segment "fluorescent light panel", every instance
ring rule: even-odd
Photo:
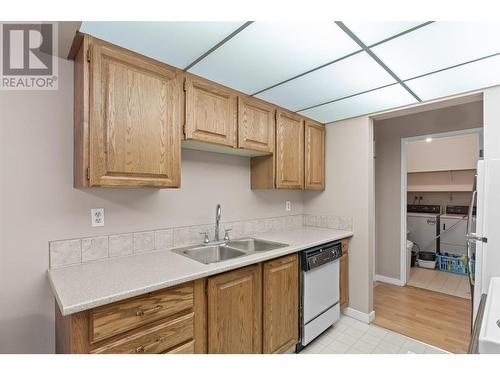
[[[436,22],[375,47],[371,50],[400,78],[404,80],[434,71],[500,52],[500,23],[476,22]]]
[[[190,71],[206,78],[249,94],[254,93],[358,50],[359,48],[335,23],[326,21],[309,23],[301,22],[288,23],[282,22],[257,22],[253,23],[193,67]]]
[[[272,22],[254,22],[199,62],[189,71],[238,90],[252,94],[357,51],[360,47],[333,22],[296,23]],[[435,22],[372,48],[376,55],[424,101],[500,84],[500,57],[496,56],[414,79],[410,78],[500,52],[500,23],[475,22]],[[398,84],[357,95],[358,93],[395,83],[394,79],[378,65],[364,51],[351,56],[260,93],[258,97],[294,111],[330,101],[336,101],[300,112],[322,122],[329,122],[415,103],[415,99]],[[177,67],[183,69],[245,23],[243,22],[83,22],[80,31]],[[365,44],[370,45],[414,27],[422,22],[344,22]]]
[[[500,84],[500,56],[495,56],[489,58],[426,76],[405,82],[406,84],[424,100],[428,100],[447,96],[483,88]]]
[[[83,22],[80,28],[81,32],[90,34],[96,37],[147,56],[176,67],[183,69],[204,53],[241,26],[245,22]]]
[[[362,40],[364,44],[368,46],[405,31],[425,22],[415,21],[409,21],[407,22],[343,22],[358,38]]]
[[[397,82],[364,51],[355,55],[303,76],[258,94],[257,97],[295,111],[329,101]]]
[[[406,90],[399,84],[394,85],[344,99],[300,112],[301,114],[312,118],[320,122],[326,123],[341,120],[347,118],[359,116],[381,111],[397,107],[416,103],[416,99]]]

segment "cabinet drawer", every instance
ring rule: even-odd
[[[101,340],[146,324],[153,321],[161,319],[181,311],[193,308],[193,284],[189,283],[181,286],[146,294],[138,297],[92,309],[89,318],[90,341],[93,343]]]
[[[174,346],[193,338],[194,332],[194,312],[169,320],[154,326],[105,345],[92,351],[93,354],[154,354],[163,353]]]
[[[178,346],[163,353],[166,354],[194,354],[195,352],[194,344],[194,340],[192,340],[188,342]]]

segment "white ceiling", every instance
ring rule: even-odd
[[[294,23],[274,22],[83,22],[79,30],[209,79],[300,113],[325,123],[389,109],[500,84],[500,23],[449,22],[331,22]]]

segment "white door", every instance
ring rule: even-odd
[[[473,290],[473,320],[475,320],[479,305],[480,297],[483,292],[483,283],[485,255],[485,248],[481,242],[471,242],[470,245],[472,246],[475,253],[475,271],[474,278],[475,282]],[[477,194],[477,207],[475,232],[479,235],[483,234],[484,213],[485,199],[484,191],[485,179],[485,161],[479,161],[477,168],[477,184],[476,188]],[[486,290],[489,285],[486,285]],[[472,233],[472,228],[470,230]]]
[[[500,182],[500,159],[493,159],[485,162],[484,187],[484,191],[482,203],[482,214],[478,212],[477,234],[482,237],[487,237],[487,243],[477,243],[476,251],[482,245],[483,256],[482,263],[482,293],[486,293],[488,288],[491,277],[500,276]],[[479,220],[480,214],[483,221],[481,227]],[[482,199],[479,195],[478,199]]]

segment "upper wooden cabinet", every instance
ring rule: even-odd
[[[298,281],[298,258],[297,253],[287,256],[266,262],[263,266],[263,353],[279,353],[286,352],[298,342],[298,292],[299,288]]]
[[[187,74],[184,85],[185,93],[185,126],[184,131],[186,140],[193,140],[233,147],[237,147],[237,95],[235,91],[204,79]]]
[[[325,129],[324,125],[305,120],[305,189],[318,190],[324,190],[325,186]]]
[[[302,117],[292,113],[283,111],[277,111],[275,159],[276,161],[276,187],[290,189],[303,189],[304,185],[304,122]]]
[[[262,353],[262,281],[261,264],[257,264],[208,278],[207,286],[208,300],[208,314],[207,318],[208,338],[208,353],[215,353],[224,354],[237,353],[241,354]]]
[[[75,186],[80,187],[85,186],[152,187],[163,188],[180,186],[180,152],[181,102],[182,88],[180,79],[175,69],[151,59],[97,39],[85,36],[75,60]]]
[[[180,146],[187,148],[251,157],[251,189],[324,189],[324,132],[320,125],[294,113],[280,109],[274,105],[205,79],[169,66],[152,59],[85,34],[77,33],[69,55],[74,59],[74,187],[139,187],[172,188],[180,187]]]
[[[238,147],[245,149],[272,153],[274,149],[275,117],[276,107],[268,103],[262,101],[258,99],[247,96],[238,96]]]

